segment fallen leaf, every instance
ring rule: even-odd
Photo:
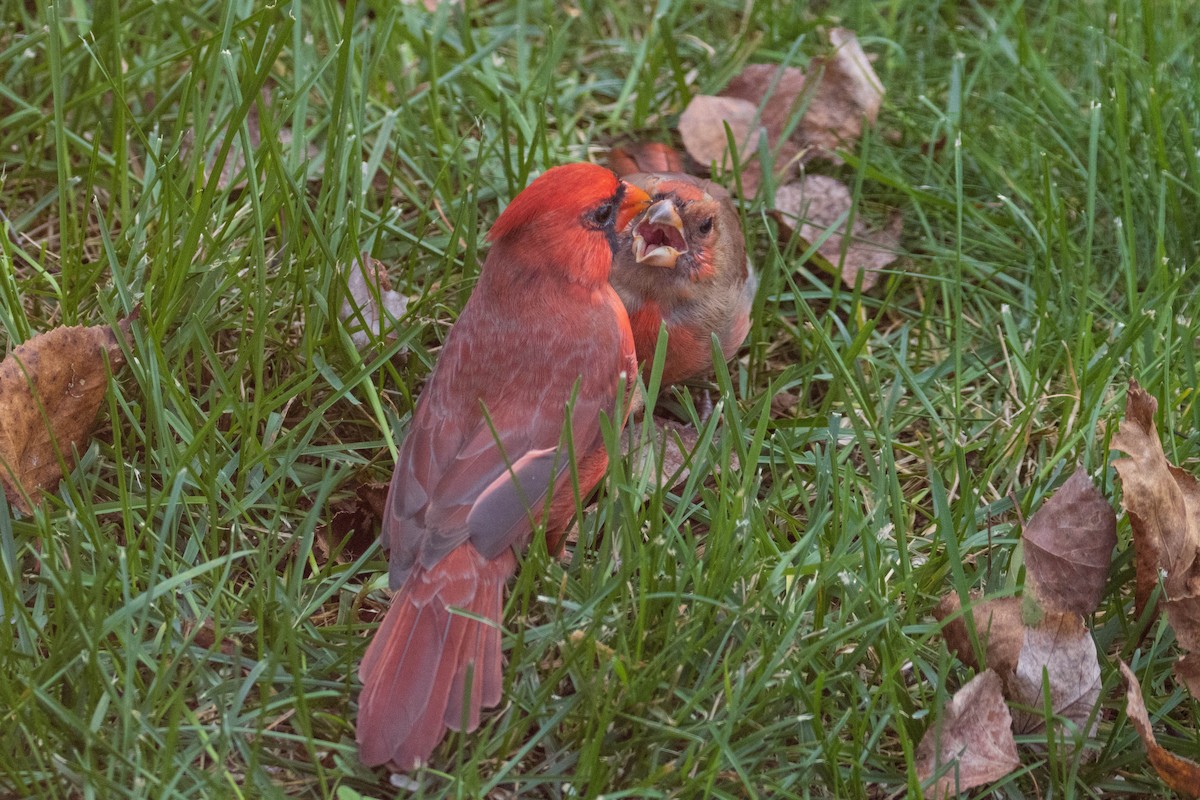
[[[947,798],[975,787],[992,782],[1015,770],[1020,764],[1012,731],[1010,713],[1002,695],[1002,682],[997,673],[989,669],[980,673],[956,692],[936,722],[926,731],[916,751],[916,773],[924,784],[940,773],[936,781],[925,793],[926,798]]]
[[[363,350],[374,341],[394,336],[395,323],[405,313],[408,299],[393,290],[384,265],[364,252],[360,259],[352,262],[345,271],[347,289],[339,314],[356,348]]]
[[[314,557],[320,567],[328,563],[349,564],[361,557],[375,543],[383,516],[388,484],[364,483],[357,488],[354,497],[332,504],[330,521],[317,529],[313,542]]]
[[[202,650],[213,650],[219,644],[218,650],[225,655],[234,655],[241,650],[240,641],[235,637],[224,636],[218,640],[213,618],[208,617],[198,623],[193,619],[184,619],[181,624],[181,634],[184,639],[192,636],[192,642]]]
[[[1123,504],[1130,519],[1134,540],[1136,563],[1135,605],[1137,617],[1141,615],[1157,581],[1160,568],[1166,573],[1164,587],[1169,598],[1178,598],[1196,594],[1198,589],[1193,571],[1200,548],[1200,489],[1194,477],[1174,468],[1167,460],[1154,422],[1158,402],[1131,379],[1127,397],[1126,411],[1111,445],[1129,456],[1113,462],[1124,488]]]
[[[972,597],[971,613],[975,630],[984,649],[986,665],[978,664],[967,625],[963,617],[945,621],[959,611],[961,604],[958,593],[950,593],[942,598],[933,613],[937,620],[944,623],[942,633],[948,647],[965,664],[979,670],[986,666],[999,674],[1006,684],[1015,671],[1026,633],[1026,628],[1022,621],[1020,598],[1011,596],[979,601]]]
[[[740,99],[762,108],[761,119],[771,147],[779,146],[789,125],[797,113],[803,113],[789,139],[794,153],[800,155],[799,164],[819,156],[838,163],[833,151],[840,146],[853,147],[861,137],[865,123],[875,123],[881,106],[884,89],[853,32],[841,27],[830,31],[830,39],[835,48],[831,55],[812,59],[805,70],[765,64],[748,65],[723,91],[721,95]],[[776,163],[782,175],[791,159],[776,157]]]
[[[1044,610],[1054,612],[1072,612],[1083,615],[1093,614],[1099,604],[1107,579],[1113,550],[1116,544],[1116,518],[1112,508],[1080,467],[1063,485],[1030,519],[1023,533],[1028,585]]]
[[[761,172],[754,155],[765,132],[755,121],[757,110],[754,103],[729,97],[695,95],[680,116],[679,131],[688,155],[697,162],[706,167],[717,164],[722,172],[732,172],[734,164],[728,151],[725,125],[728,125],[740,159],[743,193],[748,196],[753,195],[761,178]]]
[[[1194,652],[1179,659],[1174,666],[1173,670],[1176,678],[1186,686],[1193,697],[1200,698],[1200,653]]]
[[[247,156],[239,130],[235,128],[224,132],[225,137],[232,136],[233,140],[224,163],[216,179],[217,188],[223,191],[227,189],[244,189],[247,183],[244,173],[247,162]],[[254,103],[248,108],[245,120],[247,140],[251,151],[258,151],[262,142],[261,124],[258,104]],[[213,143],[203,155],[206,181],[211,174],[219,151],[224,142],[223,138]],[[285,152],[291,147],[295,137],[291,127],[281,124],[275,129],[280,149]],[[196,143],[197,129],[190,128],[184,132],[180,145],[180,153],[182,160],[188,157]],[[321,151],[312,143],[308,141],[305,145],[305,166],[311,169]],[[270,90],[264,87],[260,94],[264,108],[269,108],[272,100]]]
[[[1143,698],[1139,682],[1131,669],[1122,660],[1117,661],[1126,684],[1127,715],[1143,742],[1149,759],[1159,776],[1167,786],[1186,797],[1200,798],[1200,765],[1167,751],[1157,743]]]
[[[60,327],[34,337],[17,347],[0,364],[0,479],[9,501],[26,515],[41,502],[41,490],[55,487],[62,477],[62,464],[69,469],[75,464],[75,455],[91,434],[108,385],[109,369],[117,369],[125,362],[115,331],[108,326]],[[125,338],[136,313],[118,324]]]
[[[860,214],[855,216],[851,229],[850,240],[846,241],[845,216],[853,206],[853,198],[849,188],[836,179],[821,175],[807,175],[802,181],[786,184],[777,190],[774,203],[780,221],[788,234],[795,230],[808,243],[818,242],[831,228],[831,232],[816,250],[830,264],[830,271],[841,278],[845,285],[854,286],[861,275],[863,291],[872,288],[877,282],[881,271],[898,258],[903,221],[899,212],[892,212],[883,228],[871,228]]]
[[[630,464],[631,476],[645,475],[651,484],[669,490],[684,483],[690,474],[689,462],[698,442],[699,433],[693,426],[655,416],[651,421],[652,430],[649,436],[643,439],[640,425],[634,424],[627,426],[622,437],[622,455],[627,457]]]
[[[1050,707],[1053,714],[1070,722],[1089,736],[1095,735],[1097,723],[1091,714],[1098,703],[1101,685],[1099,664],[1094,641],[1081,616],[1072,614],[1048,614],[1040,626],[1027,628],[1012,682],[1008,683],[1010,699],[1021,706],[1013,711],[1013,726],[1017,733],[1030,733],[1044,730],[1046,726],[1043,677],[1050,692]],[[1085,728],[1090,718],[1093,723]]]
[[[619,176],[623,177],[631,174],[643,172],[667,172],[682,173],[686,171],[681,155],[671,146],[657,142],[637,142],[614,148],[609,153],[609,167]]]

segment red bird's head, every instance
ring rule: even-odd
[[[506,269],[524,269],[541,273],[558,270],[571,280],[589,285],[607,282],[617,241],[617,231],[623,229],[650,204],[650,198],[643,190],[619,180],[611,171],[590,163],[574,163],[549,169],[518,194],[499,216],[488,235],[495,247],[484,268],[495,261],[504,264]]]

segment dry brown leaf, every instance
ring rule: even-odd
[[[1080,467],[1033,516],[1025,527],[1023,537],[1028,583],[1043,609],[1053,612],[1072,612],[1083,615],[1092,614],[1098,607],[1107,579],[1113,549],[1116,544],[1116,518],[1112,508]]]
[[[1176,635],[1177,641],[1182,648],[1193,651],[1200,651],[1200,596],[1194,595],[1180,598],[1168,599],[1165,604],[1168,621]]]
[[[1165,750],[1157,743],[1143,698],[1139,682],[1131,669],[1122,660],[1117,661],[1126,684],[1127,715],[1143,742],[1151,763],[1160,777],[1170,788],[1186,797],[1200,798],[1200,765]]]
[[[728,151],[725,125],[728,125],[740,159],[743,193],[748,196],[754,195],[761,177],[759,165],[754,157],[761,137],[765,136],[765,131],[755,120],[757,110],[754,103],[730,97],[699,95],[692,98],[680,118],[679,131],[688,155],[702,166],[719,165],[722,172],[732,172],[734,164]]]
[[[648,142],[636,142],[613,148],[609,155],[609,167],[620,177],[642,172],[665,172],[684,173],[685,169],[681,155],[670,145],[650,141]]]
[[[328,523],[319,527],[313,541],[314,556],[319,567],[331,562],[342,564],[352,563],[365,553],[375,541],[383,516],[388,484],[364,483],[357,488],[354,497],[331,505],[331,517]]]
[[[1193,652],[1177,660],[1173,670],[1176,678],[1186,686],[1193,697],[1200,698],[1200,652]]]
[[[115,332],[107,326],[60,327],[34,337],[15,348],[0,365],[0,480],[11,503],[26,514],[41,502],[41,490],[55,487],[62,477],[61,462],[69,469],[75,464],[75,454],[90,436],[108,385],[109,369],[118,369],[125,361]],[[118,326],[127,338],[132,315]]]
[[[997,672],[1007,684],[1015,671],[1026,633],[1021,614],[1021,599],[1016,597],[1003,597],[977,602],[973,596],[971,611],[976,633],[984,647],[986,666],[978,663],[965,620],[960,616],[944,624],[942,632],[949,648],[964,663],[978,670],[985,666]],[[934,611],[935,618],[940,622],[955,614],[961,607],[959,596],[954,592],[943,597]]]
[[[347,288],[339,314],[356,348],[363,350],[374,341],[394,337],[395,323],[404,313],[407,307],[408,299],[392,289],[386,268],[381,262],[363,252],[360,259],[353,262],[345,269]]]
[[[854,286],[861,273],[863,291],[876,285],[881,271],[898,258],[903,221],[899,212],[893,212],[883,228],[873,229],[858,214],[853,221],[850,241],[844,244],[845,222],[844,218],[854,203],[850,189],[838,180],[823,175],[808,175],[802,181],[786,184],[777,190],[774,203],[781,223],[788,233],[798,229],[799,235],[810,244],[819,240],[836,223],[841,222],[816,251],[830,264],[831,270],[846,286]],[[844,245],[846,249],[844,261],[841,254]]]
[[[184,619],[181,625],[181,633],[184,638],[191,636],[194,644],[202,650],[213,650],[218,644],[214,620],[209,617],[198,623],[191,619]],[[241,650],[241,643],[236,637],[226,636],[219,640],[219,651],[226,655],[234,655]]]
[[[762,108],[761,119],[773,148],[780,144],[791,120],[799,111],[804,113],[789,137],[794,154],[801,154],[801,164],[819,156],[837,162],[833,152],[838,146],[853,147],[861,137],[865,123],[875,123],[881,106],[884,88],[852,31],[838,27],[830,32],[830,39],[835,48],[831,55],[813,59],[805,69],[764,64],[748,65],[723,91],[721,95],[740,99]],[[781,174],[787,170],[790,153],[775,159]]]
[[[1166,573],[1164,584],[1168,598],[1180,598],[1197,594],[1200,589],[1194,574],[1200,543],[1200,490],[1194,477],[1174,468],[1167,460],[1154,422],[1158,402],[1131,379],[1127,397],[1126,411],[1111,445],[1129,456],[1113,462],[1124,488],[1123,503],[1130,519],[1134,540],[1136,561],[1135,612],[1140,617],[1157,581],[1160,568]]]
[[[1091,727],[1086,729],[1086,736],[1094,735],[1098,723],[1091,715],[1099,699],[1101,685],[1099,664],[1094,641],[1081,616],[1073,614],[1048,614],[1041,625],[1027,629],[1017,663],[1014,678],[1008,685],[1010,699],[1021,706],[1013,711],[1014,730],[1018,733],[1030,733],[1045,730],[1043,674],[1050,692],[1050,707],[1054,714],[1072,723],[1078,729],[1083,730],[1092,717]]]
[[[627,426],[622,437],[622,455],[628,458],[632,475],[645,474],[652,485],[656,485],[668,490],[683,484],[690,474],[689,462],[698,442],[699,433],[693,426],[655,416],[652,420],[653,432],[646,442],[641,441],[641,425],[633,424]]]
[[[1012,731],[1010,713],[1002,695],[1002,681],[994,671],[989,669],[980,673],[956,692],[936,722],[926,731],[916,751],[916,770],[922,784],[927,782],[936,774],[943,773],[924,795],[928,798],[948,798],[966,790],[992,782],[1015,770],[1020,764]]]

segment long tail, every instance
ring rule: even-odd
[[[508,549],[494,561],[485,558],[468,542],[456,548],[428,571],[418,566],[394,597],[386,616],[365,654],[359,672],[364,687],[360,695],[356,737],[362,762],[371,767],[391,761],[397,769],[411,770],[427,760],[448,729],[472,731],[480,725],[481,709],[501,702],[503,670],[500,626],[504,586],[516,569],[516,559]]]

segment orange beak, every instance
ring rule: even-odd
[[[625,190],[618,212],[615,226],[617,231],[622,231],[629,225],[631,221],[644,211],[651,203],[651,198],[647,193],[635,185],[622,181]]]

